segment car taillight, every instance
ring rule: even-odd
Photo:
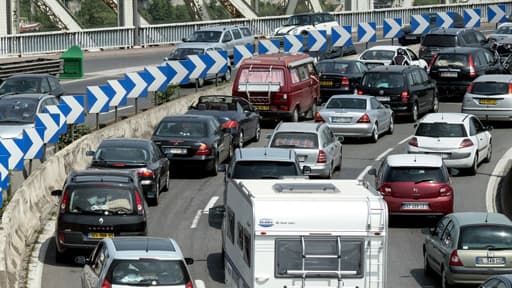
[[[349,87],[350,85],[350,81],[348,77],[344,76],[341,79],[341,87]]]
[[[362,115],[357,121],[357,123],[369,123],[371,122],[369,117],[368,114],[366,114],[366,113]]]
[[[102,284],[102,288],[112,288],[112,284],[107,280],[105,279]]]
[[[474,63],[472,55],[469,55],[469,61],[468,59],[469,65],[469,76],[473,78],[477,77],[477,75],[475,69]]]
[[[435,54],[432,58],[430,62],[428,67],[429,71],[429,73],[434,64],[438,56],[438,54]]]
[[[379,190],[382,195],[385,196],[390,196],[392,192],[392,188],[389,186],[384,184],[382,185],[381,185]]]
[[[468,138],[465,139],[464,138],[459,146],[459,148],[465,148],[473,146],[475,144]]]
[[[124,167],[127,165],[123,163],[114,163],[110,165],[113,167]]]
[[[137,173],[139,177],[153,177],[154,173],[153,171],[147,168],[139,168],[138,170],[137,168]]]
[[[416,137],[412,137],[408,142],[408,145],[416,147],[418,147],[418,141]]]
[[[318,154],[317,163],[325,163],[327,162],[327,158],[325,152],[322,150],[320,150]]]
[[[139,215],[143,215],[144,214],[143,205],[142,199],[140,194],[138,190],[135,190],[135,201],[137,210],[137,214]]]
[[[228,128],[236,128],[240,125],[239,124],[237,121],[231,120],[229,120],[225,122],[222,125],[222,127],[223,129]]]
[[[410,96],[408,91],[402,91],[400,95],[400,99],[402,103],[408,103],[409,101]]]
[[[508,94],[512,94],[512,83],[509,83],[508,86]]]
[[[209,155],[211,154],[211,150],[206,143],[201,143],[199,147],[195,153],[195,155]]]
[[[325,122],[323,118],[321,117],[320,112],[316,112],[315,115],[315,122]]]
[[[363,90],[358,89],[357,91],[357,95],[363,95],[363,93],[364,95]]]
[[[191,281],[190,281],[186,283],[185,288],[193,288],[193,285]]]
[[[472,81],[469,87],[468,87],[466,92],[469,93],[471,93],[473,88],[474,84]],[[510,90],[510,85],[509,87],[509,92]]]
[[[452,266],[463,266],[461,260],[458,255],[457,250],[453,250],[450,256],[449,265]]]
[[[65,237],[65,236],[64,232],[60,232],[59,235],[59,241],[60,243],[64,243]]]
[[[68,202],[69,193],[69,189],[66,189],[63,194],[63,195],[60,207],[60,213],[64,213],[66,209]]]
[[[447,186],[442,186],[439,190],[440,196],[450,196],[452,194],[452,190],[451,187]]]

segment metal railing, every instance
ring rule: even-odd
[[[242,18],[212,21],[207,21],[141,26],[138,30],[133,27],[121,27],[94,29],[87,29],[79,31],[67,31],[23,34],[0,36],[0,56],[14,56],[61,52],[73,45],[78,45],[84,49],[96,49],[127,48],[137,46],[145,47],[155,45],[170,44],[180,42],[182,38],[186,37],[199,28],[215,25],[245,25],[251,27],[254,33],[260,35],[270,35],[278,27],[285,23],[289,16],[273,16],[253,19]],[[399,8],[381,9],[369,11],[359,11],[337,12],[332,13],[340,24],[352,26],[355,31],[359,22],[376,22],[379,29],[386,18],[401,18],[406,25],[412,15],[443,11],[451,11],[463,14],[464,9],[481,9],[482,22],[487,21],[487,6],[495,4],[511,4],[512,1],[487,1],[483,3],[436,5],[415,7],[408,9]],[[512,11],[512,5],[507,5],[507,16]],[[134,33],[138,33],[137,38]]]

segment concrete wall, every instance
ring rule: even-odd
[[[67,174],[74,169],[84,169],[91,159],[85,156],[86,150],[95,150],[101,141],[106,138],[117,137],[149,138],[154,128],[164,116],[183,113],[200,95],[217,94],[231,95],[231,85],[225,85],[180,98],[149,110],[85,136],[68,146],[49,159],[23,183],[16,193],[4,212],[0,229],[0,288],[8,288],[19,287],[20,276],[24,273],[26,264],[24,259],[29,256],[31,247],[37,237],[38,232],[44,225],[52,211],[56,211],[58,198],[51,195],[51,191],[62,188]]]

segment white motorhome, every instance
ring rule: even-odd
[[[355,180],[331,180],[282,179],[278,180],[229,180],[225,197],[223,231],[223,251],[225,267],[226,287],[309,287],[338,287],[383,288],[386,282],[386,268],[388,211],[385,201],[373,188]]]

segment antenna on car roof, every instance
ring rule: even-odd
[[[486,216],[484,222],[487,223],[488,223],[488,217],[489,213],[487,211]]]

